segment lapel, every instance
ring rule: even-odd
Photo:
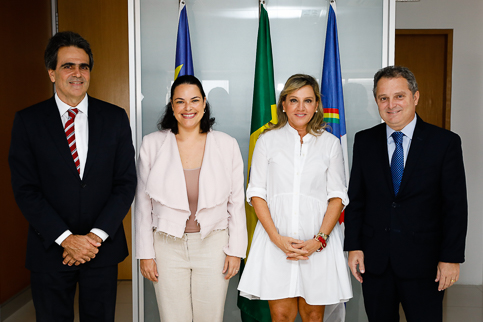
[[[423,151],[425,146],[425,141],[427,134],[425,130],[425,123],[417,114],[417,120],[412,140],[410,146],[409,151],[406,162],[400,188],[398,196],[402,195],[413,170],[414,170]]]
[[[187,194],[185,178],[175,135],[171,131],[167,131],[163,144],[159,147],[153,160],[149,175],[146,182],[146,191],[151,198],[170,208],[190,212]],[[222,159],[221,152],[211,130],[207,136],[204,155],[200,172],[199,185],[198,205],[197,214],[203,209],[214,207],[226,201],[231,191],[226,172]]]
[[[78,173],[68,145],[64,129],[62,123],[58,108],[55,101],[55,96],[50,99],[48,106],[47,104],[44,122],[54,144],[57,148],[61,157],[66,164],[70,172],[80,180],[79,174]]]
[[[226,201],[231,191],[228,179],[229,175],[226,171],[224,164],[220,161],[224,159],[220,148],[213,132],[213,131],[208,132],[206,142],[202,165],[200,173],[199,183],[198,206],[197,211],[199,214],[200,210],[216,206]]]
[[[96,157],[99,151],[99,144],[101,140],[101,137],[103,125],[103,120],[101,108],[94,99],[88,96],[88,124],[89,132],[88,147],[88,151],[85,168],[83,176],[83,179],[85,179],[89,173],[89,171],[92,167],[95,162]]]
[[[189,213],[189,207],[184,173],[175,136],[171,131],[167,131],[163,144],[157,149],[156,154],[153,159],[150,160],[152,165],[146,183],[146,191],[151,198],[168,207],[174,209],[185,211]]]

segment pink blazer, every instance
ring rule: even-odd
[[[136,194],[135,218],[136,228],[136,258],[141,259],[155,258],[153,239],[153,230],[159,231],[178,238],[182,237],[190,214],[185,179],[175,135],[169,130],[155,132],[145,136],[142,143],[138,163],[138,182]],[[229,242],[224,248],[224,252],[228,255],[244,258],[246,253],[247,243],[247,237],[244,194],[243,162],[238,144],[235,139],[224,133],[216,131],[210,131],[207,135],[204,155],[199,180],[198,208],[195,217],[200,226],[201,239],[205,238],[213,230],[224,229],[228,228],[229,236]]]

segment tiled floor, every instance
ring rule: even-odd
[[[444,301],[444,322],[483,322],[483,286],[455,285],[447,291]],[[131,282],[127,281],[119,282],[118,291],[116,313],[116,322],[125,322],[132,321],[132,299]],[[35,322],[35,314],[32,302],[31,301],[3,322]],[[401,322],[406,321],[401,310]],[[361,317],[360,321],[366,321],[365,317]],[[75,322],[79,321],[77,316]]]

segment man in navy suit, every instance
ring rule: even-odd
[[[59,32],[51,38],[45,52],[45,64],[51,81],[55,83],[56,93],[52,98],[18,112],[14,120],[9,158],[13,191],[18,205],[29,224],[26,265],[31,272],[31,289],[38,322],[45,321],[74,321],[73,305],[76,288],[79,284],[79,308],[81,321],[114,321],[117,281],[117,265],[128,255],[128,251],[122,221],[129,209],[135,193],[136,177],[133,146],[128,118],[124,110],[111,104],[98,100],[87,95],[93,62],[92,54],[89,43],[78,34],[71,32]]]
[[[464,262],[465,241],[467,226],[467,203],[465,177],[460,136],[456,134],[424,122],[415,112],[420,96],[415,76],[408,68],[391,66],[382,69],[375,74],[373,91],[380,115],[385,122],[372,128],[357,133],[355,137],[352,168],[349,187],[350,203],[346,209],[345,251],[349,251],[349,265],[353,275],[362,284],[365,308],[370,321],[390,322],[399,320],[399,303],[401,303],[408,321],[442,321],[442,302],[445,289],[454,284],[459,278],[460,263]]]

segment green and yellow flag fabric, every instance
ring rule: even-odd
[[[248,163],[248,180],[249,178],[252,156],[258,137],[263,131],[269,127],[269,122],[277,124],[276,103],[273,66],[270,30],[268,14],[263,5],[260,5],[260,13],[257,45],[254,88],[252,111]],[[249,235],[249,245],[247,253],[248,255],[253,235],[254,230],[257,222],[257,218],[252,207],[247,204],[247,224]]]
[[[248,162],[248,178],[247,182],[249,182],[252,156],[257,139],[262,132],[269,127],[269,122],[277,124],[276,103],[273,66],[270,32],[268,13],[262,4],[260,4],[260,11],[256,58],[253,100]],[[241,311],[242,322],[260,322],[271,321],[270,313],[267,301],[257,300],[252,300],[239,296],[237,304]],[[246,212],[248,236],[248,243],[247,256],[249,253],[250,247],[257,222],[257,217],[255,213],[254,208],[247,203],[246,206]],[[241,272],[243,271],[244,263],[243,261]]]

